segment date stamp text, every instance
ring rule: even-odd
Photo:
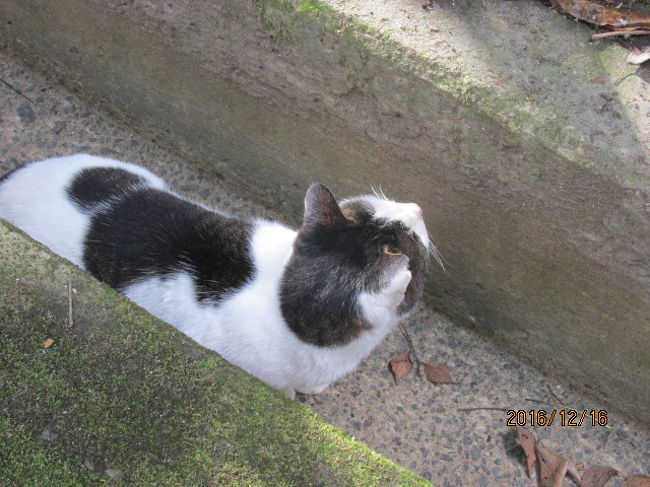
[[[600,426],[607,426],[608,422],[608,415],[606,410],[591,410],[555,409],[551,410],[540,409],[536,410],[507,410],[507,426],[552,426],[554,422],[563,426],[581,426],[585,425]]]

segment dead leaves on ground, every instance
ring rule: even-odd
[[[591,0],[553,0],[566,12],[578,19],[595,25],[615,30],[627,30],[650,29],[650,15],[635,12],[625,11],[621,9],[602,5]]]
[[[565,477],[569,475],[579,487],[604,487],[613,476],[619,475],[618,469],[608,466],[594,466],[585,471],[581,476],[578,471],[585,469],[577,467],[573,461],[556,451],[546,447],[536,440],[535,435],[529,430],[517,425],[517,441],[524,451],[527,462],[527,469],[529,478],[536,464],[538,465],[539,487],[561,487],[565,485]],[[650,487],[650,477],[645,475],[635,475],[627,478],[622,487]]]
[[[454,383],[449,370],[444,364],[436,363],[424,363],[425,367],[425,375],[428,381],[438,384],[450,384]]]
[[[394,357],[390,360],[388,365],[389,369],[393,375],[394,379],[396,383],[409,373],[413,367],[413,363],[410,358],[410,354],[411,353],[407,352]]]
[[[539,472],[539,478],[541,487],[560,487],[564,485],[564,479],[567,474],[569,466],[569,460],[554,450],[545,447],[538,443],[536,446],[536,453],[540,467]]]
[[[454,383],[449,370],[444,364],[425,362],[415,362],[425,367],[425,375],[428,381],[437,384],[450,384]],[[396,383],[400,381],[404,377],[413,369],[414,363],[410,356],[410,352],[406,352],[392,358],[388,363],[388,367],[391,372]]]
[[[45,340],[44,340],[42,344],[44,348],[49,348],[53,343],[54,345],[54,340],[50,338],[49,338]]]
[[[609,7],[592,0],[552,0],[552,3],[565,12],[577,19],[599,27],[604,27],[615,32],[593,34],[592,39],[621,35],[627,36],[632,35],[650,35],[650,15],[638,12],[629,11],[616,7]],[[647,49],[632,48],[626,62],[633,64],[641,64],[650,58],[650,53]]]
[[[582,478],[582,487],[602,487],[614,476],[618,474],[618,471],[612,467],[608,466],[595,466],[586,471]]]
[[[628,478],[622,487],[650,487],[650,476],[640,475],[635,475]]]
[[[518,442],[523,449],[526,456],[527,462],[527,472],[529,477],[531,477],[535,465],[537,461],[535,446],[536,442],[533,433],[520,426],[517,426],[517,436]]]
[[[646,46],[644,49],[632,48],[628,56],[627,61],[630,64],[641,64],[646,61],[650,59],[650,46]]]

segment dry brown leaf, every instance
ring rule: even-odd
[[[433,383],[440,384],[449,384],[454,383],[453,379],[452,379],[448,368],[444,364],[434,363],[425,363],[425,375],[428,380]]]
[[[628,478],[622,486],[623,487],[650,487],[650,477],[645,475],[635,475]]]
[[[607,27],[614,30],[630,30],[650,28],[650,15],[639,13],[626,11],[616,8],[608,7],[597,3],[591,0],[555,0],[556,3],[569,14],[578,19],[600,26]]]
[[[612,467],[608,466],[596,466],[592,467],[583,474],[582,479],[581,487],[602,487],[614,476],[618,474],[618,471]]]
[[[569,461],[568,459],[564,459],[559,469],[555,473],[553,484],[553,487],[563,487],[565,484],[564,480],[567,474],[568,470]]]
[[[650,46],[646,46],[644,49],[632,48],[627,58],[627,63],[632,64],[641,64],[650,59]]]
[[[569,461],[556,451],[544,447],[538,443],[536,447],[536,453],[540,466],[540,487],[554,487],[563,485],[563,480],[566,475]]]
[[[577,465],[571,460],[569,460],[567,469],[567,473],[574,481],[580,487],[582,480],[578,470],[585,470],[584,465]]]
[[[388,367],[392,374],[396,383],[410,372],[413,367],[413,363],[410,358],[410,354],[411,353],[407,352],[394,357],[389,361]]]
[[[42,344],[44,348],[49,348],[54,342],[54,340],[50,338],[46,339]]]
[[[534,466],[537,460],[535,449],[536,442],[534,434],[530,431],[520,426],[516,426],[518,442],[523,449],[525,453],[527,461],[527,473],[529,478],[531,477]]]

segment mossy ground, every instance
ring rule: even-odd
[[[299,486],[314,485],[429,485],[423,480],[386,460],[318,418],[314,413],[271,389],[154,318],[72,266],[7,227],[0,225],[0,389],[0,485],[76,485],[136,485],[140,486],[249,485]],[[74,326],[69,327],[66,283],[70,278],[76,291],[73,301]],[[47,348],[42,343],[49,338],[55,342]],[[108,476],[107,468],[117,477]]]

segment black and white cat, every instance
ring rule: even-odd
[[[137,165],[81,154],[31,163],[5,177],[0,183],[0,216],[119,291],[161,319],[272,386],[290,393],[318,393],[354,368],[413,307],[422,294],[428,254],[434,252],[418,204],[393,202],[381,196],[366,195],[337,202],[325,186],[316,183],[306,191],[304,220],[299,232],[267,220],[245,221],[222,214],[171,191],[160,178]]]

